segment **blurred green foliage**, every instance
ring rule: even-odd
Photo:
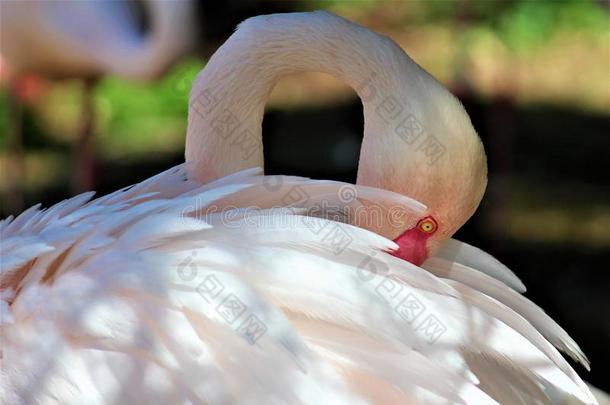
[[[597,35],[607,34],[609,29],[608,10],[602,6],[600,1],[592,0],[443,0],[417,1],[390,1],[386,2],[371,0],[348,1],[340,0],[319,0],[313,2],[315,8],[342,9],[359,9],[364,13],[372,12],[376,9],[385,7],[399,14],[402,24],[457,24],[466,23],[473,29],[487,28],[497,32],[501,39],[515,50],[530,50],[542,45],[557,32],[568,31],[577,31]]]
[[[112,155],[118,153],[140,152],[147,151],[142,147],[147,144],[155,144],[157,150],[164,150],[162,143],[167,143],[170,150],[175,141],[182,142],[186,125],[186,117],[188,109],[188,99],[192,81],[196,75],[204,66],[203,61],[191,59],[180,64],[175,68],[163,79],[153,84],[147,85],[134,84],[117,78],[105,78],[96,90],[96,106],[101,115],[99,132],[103,134],[102,149],[105,154]]]
[[[99,153],[108,157],[116,157],[122,154],[145,153],[149,151],[177,150],[176,143],[182,143],[185,135],[189,93],[192,81],[204,65],[203,61],[192,58],[184,61],[177,65],[162,79],[154,83],[134,83],[113,76],[104,77],[96,86],[94,90],[96,140]],[[82,86],[78,85],[78,81],[52,82],[43,96],[42,105],[26,106],[22,124],[26,149],[53,149],[69,147],[78,132],[82,95]],[[0,91],[0,148],[5,149],[9,109],[8,92]]]
[[[517,49],[530,49],[540,46],[557,32],[564,31],[577,31],[592,34],[608,34],[608,13],[592,0],[535,1],[529,0],[516,2],[493,22],[499,27],[498,31],[507,44]]]

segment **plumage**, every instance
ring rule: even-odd
[[[526,293],[526,287],[514,273],[504,265],[492,256],[478,248],[451,238],[445,242],[445,243],[436,255],[451,262],[458,263],[478,270],[500,281],[521,293]]]
[[[12,283],[4,300],[2,396],[7,403],[25,402],[28,398],[47,403],[60,396],[65,403],[139,402],[168,403],[245,401],[249,394],[259,402],[276,397],[288,402],[328,402],[351,399],[349,376],[359,373],[384,382],[412,400],[436,402],[446,399],[471,403],[473,397],[495,403],[474,384],[489,374],[476,372],[492,359],[508,368],[526,369],[525,380],[533,386],[548,384],[593,404],[581,380],[527,321],[507,306],[493,313],[481,301],[498,308],[503,305],[476,289],[469,289],[457,281],[449,284],[424,270],[385,253],[394,243],[364,229],[315,217],[317,225],[342,227],[353,239],[343,252],[335,254],[304,216],[289,210],[260,209],[250,216],[240,213],[228,222],[218,213],[190,216],[224,200],[239,199],[239,194],[262,195],[267,204],[273,195],[280,206],[284,193],[270,194],[259,171],[249,171],[218,181],[218,188],[187,182],[183,164],[138,185],[89,202],[90,194],[75,197],[45,211],[36,208],[2,224],[2,283],[26,270],[19,283]],[[252,345],[226,317],[209,295],[213,285],[221,285],[246,307],[240,321],[251,315],[262,322],[266,332]],[[441,318],[446,331],[432,343],[399,306],[398,285],[404,297],[410,294],[432,315]],[[286,177],[283,184],[304,189],[315,200],[319,193],[338,192],[344,184]],[[22,253],[15,241],[27,237],[48,248],[33,254],[25,265],[13,266]],[[370,268],[359,264],[372,257],[388,270],[366,275]],[[131,373],[136,389],[128,390],[121,384]],[[375,190],[380,200],[396,198],[390,192]],[[500,321],[505,316],[521,320],[513,325]],[[368,392],[364,400],[373,400],[382,393]],[[526,337],[536,336],[534,345]]]
[[[540,308],[523,296],[509,288],[504,284],[495,280],[479,271],[459,263],[451,262],[439,257],[433,257],[422,266],[437,276],[454,280],[477,290],[490,297],[495,299],[518,312],[543,334],[557,347],[568,354],[576,361],[580,362],[585,368],[589,369],[589,362],[579,347],[567,333]]]

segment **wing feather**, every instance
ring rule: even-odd
[[[96,200],[86,193],[42,211],[38,205],[0,224],[2,238],[0,288],[3,345],[0,390],[4,403],[34,402],[47,403],[60,399],[65,403],[229,403],[251,398],[253,403],[362,403],[380,401],[386,393],[398,403],[487,403],[529,399],[543,403],[551,398],[573,398],[585,403],[595,403],[587,387],[544,337],[565,350],[579,353],[569,337],[538,308],[505,285],[521,290],[514,274],[474,248],[456,241],[422,269],[384,252],[396,248],[394,242],[361,228],[328,219],[329,211],[311,211],[325,201],[343,210],[369,201],[384,206],[397,205],[418,213],[426,207],[410,199],[380,190],[351,185],[357,198],[341,198],[342,183],[279,176],[263,177],[259,169],[250,169],[204,185],[187,180],[187,163]],[[496,385],[511,380],[515,390],[503,391]]]
[[[502,282],[521,293],[526,292],[526,287],[516,275],[507,267],[492,256],[480,249],[455,239],[449,239],[434,256],[453,262],[459,263],[469,267],[474,268]]]

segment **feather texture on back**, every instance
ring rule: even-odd
[[[3,404],[62,402],[66,404],[139,403],[213,404],[236,403],[524,403],[552,403],[557,397],[589,404],[596,402],[584,383],[550,343],[584,362],[584,357],[566,333],[533,304],[501,281],[469,266],[489,259],[468,257],[461,265],[435,256],[421,268],[385,253],[397,247],[392,241],[350,224],[350,214],[359,200],[346,202],[339,198],[342,183],[283,176],[264,176],[256,169],[240,172],[205,185],[186,180],[184,164],[131,187],[91,201],[92,194],[80,195],[43,211],[38,206],[0,223],[1,249],[2,370],[0,387]],[[420,212],[424,206],[395,193],[351,185],[368,201]]]

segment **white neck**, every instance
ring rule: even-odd
[[[212,57],[204,70],[198,75],[191,94],[186,152],[186,159],[196,164],[192,174],[200,180],[207,181],[253,166],[263,166],[263,157],[261,127],[265,104],[274,86],[283,76],[306,71],[324,72],[344,81],[355,90],[363,101],[365,120],[364,138],[362,152],[366,153],[373,134],[380,135],[388,129],[383,114],[375,111],[389,95],[399,99],[406,92],[421,93],[414,88],[418,80],[409,80],[410,74],[428,77],[394,42],[337,16],[322,12],[262,16],[250,19],[240,25],[238,29]]]

